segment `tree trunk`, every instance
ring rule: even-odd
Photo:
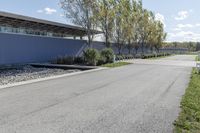
[[[130,44],[128,44],[129,56],[131,53],[131,42],[129,38],[128,43]]]
[[[144,42],[142,42],[141,46],[142,44],[142,55],[144,55]]]
[[[118,50],[118,54],[121,55],[121,51],[122,47],[120,43],[119,42],[117,46]]]
[[[138,49],[135,49],[136,53],[137,55],[138,53]]]

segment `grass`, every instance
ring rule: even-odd
[[[192,72],[191,80],[184,96],[183,97],[181,104],[181,108],[182,110],[178,118],[175,122],[174,124],[175,126],[174,132],[177,133],[200,133],[200,75],[195,68]]]
[[[119,67],[131,64],[132,63],[124,62],[117,62],[115,63],[111,63],[102,65],[102,67],[107,67],[112,68]]]
[[[198,61],[200,61],[200,60],[199,56],[196,56],[195,60]]]

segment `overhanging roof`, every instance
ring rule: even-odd
[[[69,25],[56,22],[49,21],[35,18],[26,16],[9,13],[0,11],[0,25],[9,25],[16,28],[22,27],[26,28],[30,28],[36,30],[46,31],[50,32],[66,34],[76,36],[83,36],[87,35],[87,31],[83,28],[78,26]],[[94,31],[92,31],[96,34],[100,34],[101,32],[96,30]]]

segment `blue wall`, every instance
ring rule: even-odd
[[[45,62],[51,61],[55,59],[60,56],[78,56],[82,55],[82,51],[87,48],[87,46],[86,41],[82,40],[76,40],[68,39],[56,38],[44,37],[36,36],[24,35],[5,33],[0,33],[0,65],[14,64],[23,63]],[[102,42],[93,42],[93,48],[100,50],[104,49],[105,47],[104,43]],[[128,53],[128,49],[124,49],[121,51],[125,54]],[[117,47],[113,47],[113,49],[117,55],[118,52]]]
[[[57,38],[53,38],[34,36],[11,34],[10,34],[0,33],[0,65],[11,64],[23,63],[38,62],[44,62],[52,60],[58,57],[59,56],[71,55],[75,55],[79,54],[81,49],[85,46],[86,42],[87,41],[81,40],[74,40]]]
[[[55,59],[60,56],[78,56],[82,55],[82,51],[87,48],[87,46],[86,41],[82,40],[76,40],[68,39],[56,38],[44,37],[36,36],[24,35],[14,34],[0,33],[0,65],[14,64],[23,63],[45,62],[51,61]],[[93,42],[93,48],[95,48],[99,50],[101,50],[105,48],[105,46],[103,42]],[[161,49],[162,52],[178,51],[179,50],[168,49]],[[123,48],[122,51],[123,54],[128,54],[128,50],[125,48]],[[116,47],[115,48],[113,43],[113,49],[116,54],[118,54],[118,51]],[[150,51],[147,49],[145,49],[145,52],[147,53]],[[140,48],[138,52],[142,52]],[[135,53],[134,49],[131,53]],[[186,51],[184,50],[180,50],[184,52]]]

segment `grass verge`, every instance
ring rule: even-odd
[[[198,61],[200,61],[200,60],[199,56],[196,56],[195,60]]]
[[[107,67],[112,68],[119,67],[131,64],[132,63],[124,62],[117,62],[115,63],[111,63],[102,65],[102,67]]]
[[[174,132],[177,133],[200,133],[200,74],[195,70],[197,69],[193,69],[192,73],[191,80],[184,96],[183,97],[181,104],[181,108],[182,110],[178,118],[175,122],[174,124],[175,126]]]

